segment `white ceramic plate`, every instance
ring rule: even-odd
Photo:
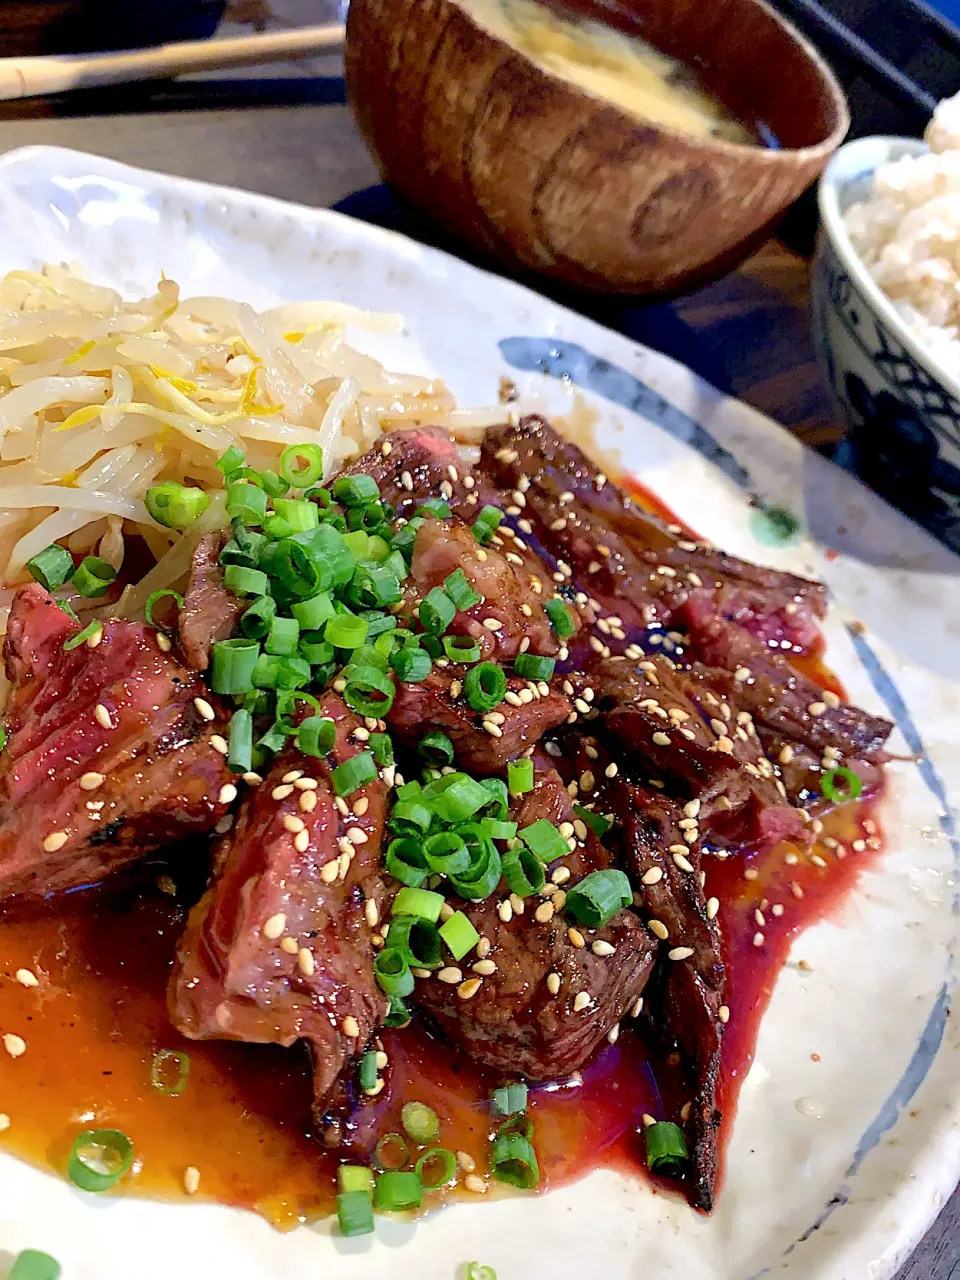
[[[718,1208],[709,1221],[636,1181],[606,1171],[549,1196],[452,1206],[413,1226],[381,1220],[375,1237],[344,1243],[320,1227],[281,1236],[252,1214],[198,1204],[162,1205],[131,1198],[91,1202],[62,1181],[0,1157],[0,1250],[43,1248],[63,1260],[65,1280],[201,1280],[301,1280],[305,1276],[453,1280],[472,1257],[496,1267],[500,1280],[532,1280],[578,1270],[608,1280],[750,1280],[765,1274],[832,1280],[889,1277],[932,1219],[960,1175],[960,1059],[957,1028],[947,1014],[953,991],[954,877],[958,848],[949,807],[958,790],[960,562],[870,493],[748,407],[724,398],[683,368],[530,293],[400,237],[324,212],[145,172],[69,151],[36,147],[0,159],[0,269],[75,259],[97,280],[134,294],[151,290],[163,269],[189,291],[223,293],[261,305],[317,296],[406,313],[410,333],[367,347],[394,365],[442,375],[465,406],[493,401],[501,374],[548,395],[556,412],[569,408],[574,383],[598,415],[595,448],[613,465],[634,472],[705,536],[735,553],[826,579],[833,592],[828,658],[855,700],[898,721],[893,748],[923,758],[894,765],[885,816],[889,851],[869,868],[839,915],[801,937],[792,954],[813,964],[812,973],[786,966],[762,1027],[756,1061],[743,1089]],[[805,534],[791,546],[771,549],[754,538],[750,494],[788,508],[803,519]],[[0,1064],[0,1102],[16,1123],[17,1073],[31,1070],[29,1054]],[[819,1120],[797,1109],[801,1098],[817,1103]]]

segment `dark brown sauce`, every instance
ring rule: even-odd
[[[306,1054],[296,1050],[183,1040],[170,1026],[165,1003],[166,981],[187,908],[156,886],[161,872],[195,889],[204,855],[183,853],[180,863],[34,907],[8,909],[0,918],[0,1033],[22,1036],[28,1048],[20,1058],[6,1061],[3,1104],[11,1123],[0,1139],[3,1148],[40,1167],[63,1173],[74,1136],[86,1127],[120,1128],[134,1140],[138,1159],[120,1192],[183,1201],[183,1174],[190,1165],[201,1170],[200,1197],[255,1210],[282,1230],[329,1213],[334,1204],[336,1159],[308,1131],[312,1093]],[[720,898],[731,1014],[724,1041],[720,1102],[724,1116],[722,1141],[729,1137],[739,1091],[752,1059],[759,1024],[795,936],[833,910],[879,846],[871,802],[860,802],[829,815],[822,837],[839,840],[842,850],[820,844],[809,855],[784,844],[762,859],[740,856],[709,862],[706,892]],[[543,1190],[605,1165],[637,1173],[643,1171],[642,1117],[675,1118],[683,1099],[670,1073],[657,1064],[656,1082],[642,1037],[627,1023],[617,1043],[603,1050],[577,1080],[530,1091]],[[500,1079],[483,1072],[415,1026],[382,1037],[389,1059],[384,1092],[358,1109],[356,1141],[370,1147],[378,1134],[397,1128],[403,1101],[421,1099],[438,1111],[443,1145],[470,1154],[484,1172],[490,1131],[489,1095]],[[161,1049],[185,1050],[191,1056],[188,1082],[180,1098],[161,1095],[150,1086],[150,1066]],[[824,687],[842,690],[816,658],[798,663]],[[25,988],[14,978],[18,969],[30,969],[41,979],[38,988]],[[658,499],[630,485],[647,507],[673,520]],[[763,946],[754,945],[757,909],[764,913]],[[853,840],[869,841],[867,852],[852,852]]]

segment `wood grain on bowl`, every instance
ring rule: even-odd
[[[453,0],[352,0],[348,22],[347,70],[349,94],[366,139],[397,192],[485,253],[580,287],[608,292],[675,293],[718,276],[745,256],[771,224],[820,172],[850,122],[842,92],[820,57],[760,0],[625,0],[614,9],[598,0],[576,0],[571,9],[642,36],[667,53],[695,66],[704,85],[747,123],[763,122],[779,138],[779,149],[735,145],[711,138],[697,138],[640,120],[544,70],[475,23]]]

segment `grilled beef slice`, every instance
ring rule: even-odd
[[[158,632],[142,623],[105,621],[100,642],[64,650],[64,644],[81,629],[39,584],[29,584],[16,593],[3,649],[11,691],[5,713],[8,740],[0,759],[0,898],[19,893],[43,895],[97,882],[114,869],[174,841],[211,831],[227,810],[219,795],[231,776],[212,742],[226,723],[198,676],[157,645]]]
[[[662,794],[627,783],[616,782],[605,789],[604,803],[617,817],[609,839],[624,861],[642,901],[640,907],[646,920],[659,922],[658,934],[668,933],[662,944],[667,955],[645,1001],[649,1018],[680,1051],[692,1103],[687,1123],[693,1168],[690,1198],[697,1208],[711,1210],[717,1175],[717,1133],[721,1119],[716,1102],[723,1025],[720,1012],[724,1004],[724,970],[716,921],[711,919],[701,881],[701,859],[697,845],[687,845],[681,825],[685,811]],[[676,960],[669,958],[676,948],[690,948],[693,953]]]
[[[655,622],[669,623],[692,589],[726,590],[736,598],[743,623],[768,638],[787,637],[804,650],[817,640],[815,618],[823,615],[826,600],[822,586],[796,576],[750,564],[690,538],[644,510],[621,489],[609,481],[576,446],[560,437],[543,419],[529,415],[516,426],[495,426],[484,433],[480,469],[499,489],[524,491],[523,516],[531,530],[530,542],[545,558],[551,554],[558,570],[579,590],[602,604],[604,611],[622,618],[629,633]]]
[[[352,736],[363,725],[332,692],[321,699],[321,713],[337,721],[334,751],[324,761],[284,751],[260,786],[245,792],[233,830],[218,843],[213,883],[190,916],[169,988],[170,1018],[183,1034],[193,1039],[220,1038],[288,1046],[306,1040],[313,1056],[318,1111],[349,1059],[360,1053],[388,1007],[374,979],[371,933],[379,917],[385,891],[378,869],[388,783],[379,777],[348,797],[346,814],[337,808],[329,769],[366,748]]]
[[[461,569],[481,601],[470,609],[458,612],[445,635],[470,635],[480,646],[482,659],[511,660],[521,651],[550,657],[558,653],[560,644],[542,604],[546,597],[534,594],[522,557],[512,551],[502,552],[494,546],[481,547],[466,523],[455,517],[447,520],[428,519],[417,532],[412,556],[410,577],[405,585],[412,610],[435,587],[442,587],[446,578],[457,569]],[[492,618],[501,624],[496,630],[489,624]]]
[[[625,748],[627,772],[646,766],[646,773],[668,781],[684,801],[700,801],[700,829],[723,843],[749,843],[758,848],[767,848],[786,838],[804,838],[805,826],[802,815],[788,802],[775,769],[763,751],[750,714],[716,693],[708,671],[696,667],[681,669],[661,655],[634,664],[615,658],[601,663],[589,677],[568,677],[577,689],[588,683],[595,693],[594,707],[600,712],[597,728]]]
[[[481,977],[476,990],[434,977],[418,982],[412,1000],[440,1031],[475,1060],[512,1075],[519,1074],[535,1082],[561,1078],[582,1067],[643,992],[652,967],[657,943],[630,910],[621,911],[601,930],[581,930],[582,946],[570,934],[571,921],[561,911],[538,921],[536,911],[549,915],[548,897],[526,899],[523,913],[501,918],[501,905],[509,897],[504,889],[480,903],[451,900],[452,906],[463,911],[490,945],[483,958],[496,966],[494,972],[477,974],[466,958],[462,963],[462,983]],[[514,805],[513,817],[524,827],[542,817],[556,823],[573,821],[572,803],[558,775],[552,770],[537,775],[535,790]],[[550,865],[549,872],[563,865],[572,873],[562,890],[568,890],[589,872],[612,865],[611,856],[589,831],[568,857]],[[597,955],[591,946],[598,942],[614,949]],[[555,994],[547,983],[551,974],[560,980]]]
[[[486,775],[502,771],[508,762],[533,747],[543,734],[566,720],[572,709],[566,696],[542,682],[528,681],[511,674],[507,679],[507,698],[492,712],[481,713],[471,709],[463,691],[463,680],[470,667],[452,665],[445,668],[434,667],[422,683],[397,682],[395,700],[386,718],[391,733],[406,746],[415,747],[429,730],[442,730],[453,743],[457,765],[470,772]],[[503,718],[497,722],[488,718],[492,715]]]
[[[856,769],[869,786],[877,781],[880,766],[886,758],[884,747],[893,727],[890,721],[844,703],[796,670],[785,658],[736,623],[718,612],[710,598],[696,592],[687,602],[684,613],[693,651],[709,666],[724,671],[711,676],[715,685],[729,688],[740,707],[749,712],[772,759],[790,768],[788,792],[799,804],[818,798],[818,774],[839,764]]]
[[[248,603],[234,595],[225,585],[218,557],[224,541],[222,534],[212,533],[201,538],[192,558],[189,579],[178,621],[180,644],[188,665],[198,671],[204,671],[208,668],[210,651],[214,642],[231,638],[237,622]]]

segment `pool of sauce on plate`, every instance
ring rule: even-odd
[[[282,1230],[327,1214],[334,1207],[336,1159],[310,1134],[311,1080],[306,1054],[298,1050],[185,1040],[172,1029],[166,1012],[165,987],[189,902],[199,893],[206,870],[205,853],[183,849],[170,864],[156,864],[131,877],[44,903],[9,907],[0,914],[0,1032],[23,1037],[27,1051],[15,1060],[0,1052],[0,1114],[10,1118],[0,1148],[48,1170],[63,1174],[72,1140],[85,1127],[121,1128],[135,1142],[137,1161],[118,1192],[184,1201],[183,1174],[189,1165],[200,1169],[200,1198],[255,1210]],[[708,859],[707,893],[719,897],[731,1016],[725,1032],[719,1102],[724,1115],[721,1144],[730,1132],[740,1087],[749,1069],[761,1019],[796,936],[835,909],[880,845],[872,798],[838,809],[826,819],[820,843],[806,854],[783,844],[762,858]],[[677,1072],[658,1060],[655,1073],[639,1030],[627,1019],[616,1044],[605,1047],[578,1077],[530,1091],[542,1190],[605,1166],[640,1175],[644,1172],[642,1117],[675,1118],[685,1098]],[[426,1100],[440,1115],[442,1145],[471,1154],[484,1173],[490,1132],[489,1095],[502,1077],[479,1069],[418,1027],[382,1035],[389,1058],[383,1093],[360,1106],[356,1136],[362,1142],[398,1126],[400,1108],[406,1099]],[[185,1050],[190,1056],[189,1079],[180,1097],[165,1096],[150,1087],[150,1064],[161,1049]],[[815,657],[797,664],[825,687],[843,691]],[[674,518],[653,496],[630,485],[635,496],[670,521]],[[24,967],[36,973],[40,986],[26,989],[14,977]],[[754,945],[758,909],[764,914],[763,946]],[[797,1053],[812,1053],[817,1045],[797,1043]],[[821,843],[825,836],[840,842],[840,850]],[[854,840],[869,847],[854,853]]]

